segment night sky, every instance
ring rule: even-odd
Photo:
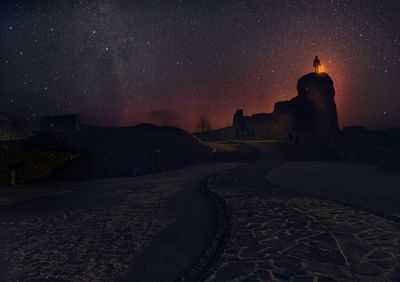
[[[275,102],[296,96],[296,85],[298,78],[312,70],[312,61],[317,54],[326,71],[334,80],[340,125],[363,125],[373,128],[400,126],[400,1],[284,1],[151,1],[2,1],[0,5],[0,111],[14,114],[30,126],[37,125],[40,115],[79,113],[84,123],[111,126],[127,126],[142,122],[177,125],[192,131],[199,116],[206,113],[214,127],[228,126],[236,109],[243,108],[246,114],[271,111]]]

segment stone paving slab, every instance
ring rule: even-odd
[[[367,211],[329,201],[307,197],[300,197],[282,192],[265,181],[263,175],[265,175],[261,165],[253,165],[222,172],[210,177],[207,184],[208,189],[225,199],[228,208],[231,215],[229,238],[215,266],[209,271],[207,281],[366,281],[400,281],[400,223],[377,216]]]

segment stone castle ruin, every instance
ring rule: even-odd
[[[339,133],[338,117],[334,98],[335,92],[333,81],[328,74],[320,72],[313,72],[302,77],[298,80],[297,87],[298,95],[290,100],[277,102],[272,113],[262,113],[245,116],[242,109],[237,110],[233,118],[233,130],[234,138],[241,139],[289,139],[298,140],[299,136],[307,136],[328,137]]]

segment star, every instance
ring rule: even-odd
[[[62,2],[46,1],[46,10],[42,1],[26,0],[22,6],[11,1],[0,1],[2,39],[1,46],[0,83],[1,87],[0,104],[12,105],[9,110],[26,120],[28,106],[33,106],[36,117],[29,120],[34,124],[40,116],[52,112],[61,114],[72,109],[90,119],[84,122],[101,125],[121,126],[141,122],[160,122],[159,115],[154,119],[154,113],[177,117],[167,121],[191,131],[199,115],[206,113],[216,128],[229,126],[236,108],[244,108],[248,114],[272,111],[276,102],[296,96],[296,84],[300,76],[312,71],[312,59],[318,54],[327,73],[333,78],[336,91],[335,95],[341,126],[358,124],[377,129],[396,125],[396,121],[400,120],[400,111],[390,111],[390,120],[382,117],[382,109],[400,103],[398,79],[400,75],[400,19],[394,11],[400,10],[400,1],[314,1],[309,5],[287,1],[255,1],[239,4],[221,0],[171,4],[156,0],[148,0],[145,5],[139,5],[134,1],[82,1],[69,5]],[[164,108],[171,112],[159,111]]]

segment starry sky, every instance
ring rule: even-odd
[[[364,125],[375,129],[400,125],[400,1],[343,0],[305,1],[285,0],[243,1],[219,1],[215,0],[191,1],[120,0],[80,1],[14,1],[1,0],[0,8],[0,112],[12,113],[31,126],[37,125],[40,115],[79,113],[84,123],[108,126],[128,126],[143,122],[176,125],[192,131],[199,116],[203,114],[208,116],[214,128],[230,125],[235,109],[243,108],[246,114],[272,111],[275,102],[296,96],[296,82],[301,76],[312,71],[312,61],[317,54],[325,70],[334,80],[340,125]]]

